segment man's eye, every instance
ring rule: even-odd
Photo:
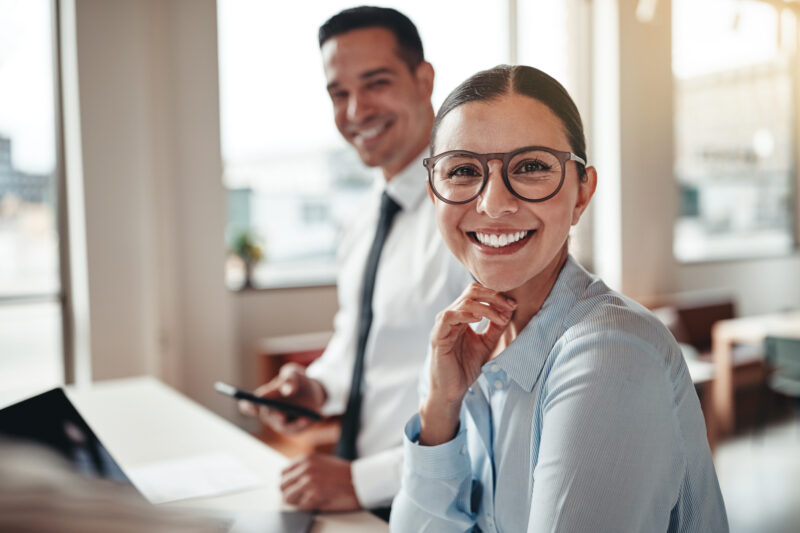
[[[344,91],[338,91],[330,93],[330,97],[332,101],[336,102],[341,101],[347,98],[347,93]]]
[[[386,86],[390,84],[390,81],[387,79],[379,79],[371,81],[367,84],[368,89],[369,88],[382,88],[380,87]]]

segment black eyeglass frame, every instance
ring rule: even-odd
[[[434,156],[423,159],[423,164],[428,172],[428,182],[435,196],[444,202],[453,205],[462,205],[473,201],[483,192],[489,177],[488,162],[492,160],[502,160],[501,174],[503,181],[507,188],[513,195],[521,200],[534,203],[546,201],[558,194],[564,183],[566,172],[566,163],[571,160],[586,167],[586,161],[572,152],[557,150],[541,146],[528,146],[510,152],[500,153],[489,153],[481,154],[463,150],[454,150],[443,152]],[[561,176],[560,181],[555,191],[545,197],[538,199],[532,199],[524,197],[517,193],[511,185],[508,176],[508,166],[513,157],[522,152],[536,150],[548,152],[557,158],[561,164]],[[454,154],[459,154],[476,158],[482,164],[484,172],[483,182],[477,192],[467,200],[455,201],[445,198],[438,192],[433,184],[433,168],[440,159]]]

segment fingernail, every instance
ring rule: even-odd
[[[283,396],[287,396],[291,395],[292,391],[292,387],[289,383],[285,383],[280,387],[280,391]]]

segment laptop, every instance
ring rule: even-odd
[[[0,411],[0,435],[16,440],[32,442],[54,451],[68,461],[84,476],[110,480],[127,485],[141,498],[145,499],[79,413],[62,389],[56,388],[7,407]],[[211,515],[230,533],[308,533],[313,525],[313,517],[311,513],[300,511],[287,512],[271,511],[247,511],[237,512],[211,511]]]

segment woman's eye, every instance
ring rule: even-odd
[[[531,160],[533,161],[526,161],[519,164],[517,168],[517,172],[528,173],[535,172],[546,171],[550,170],[550,166],[542,161]]]
[[[448,176],[452,178],[455,177],[475,177],[480,175],[475,168],[470,166],[459,166],[450,170]]]

